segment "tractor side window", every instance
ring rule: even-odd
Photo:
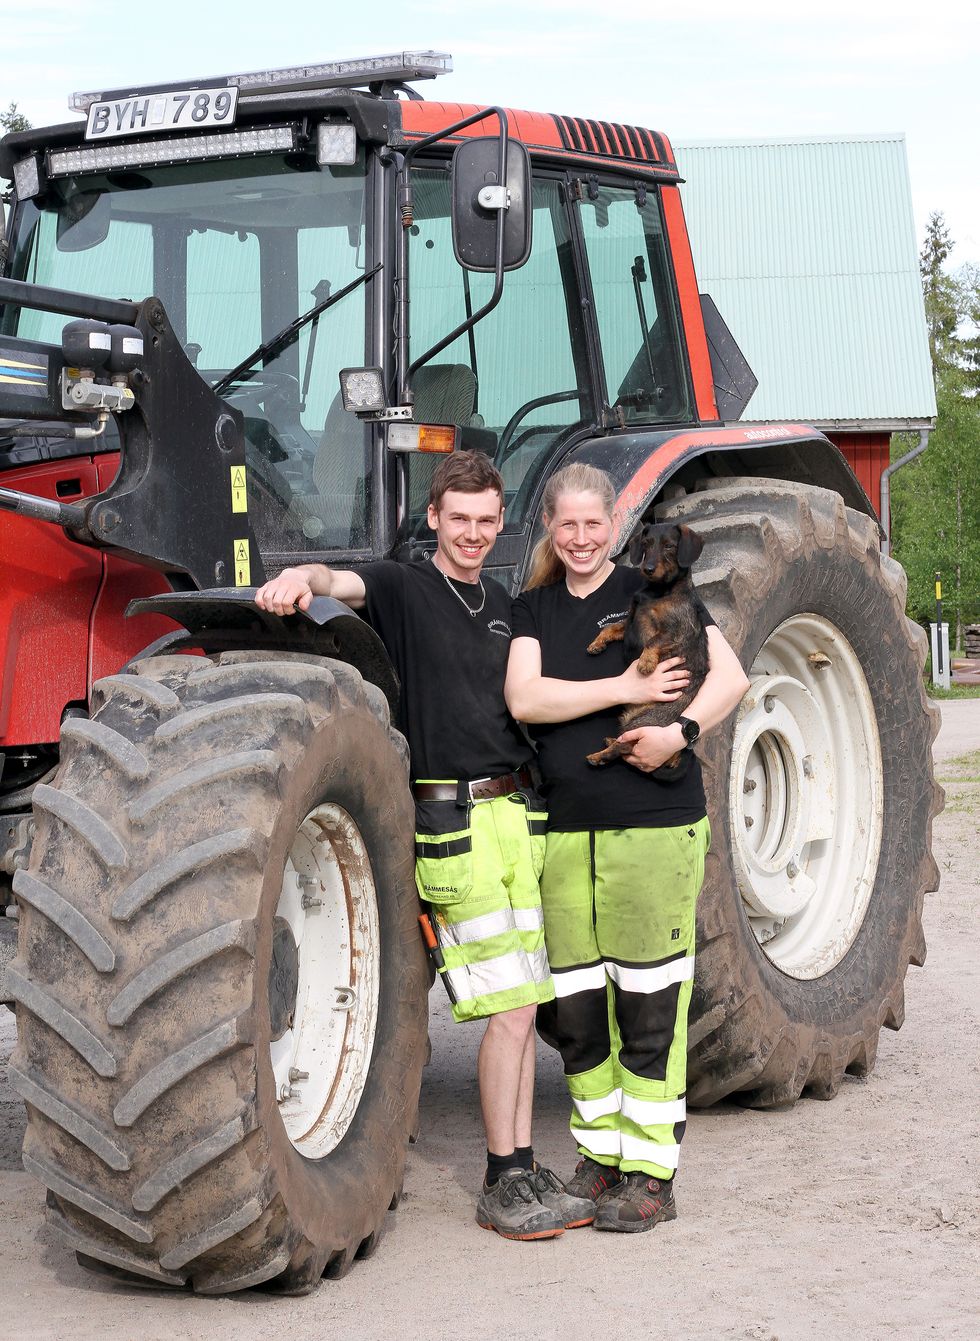
[[[590,272],[603,355],[608,403],[621,409],[626,423],[687,422],[691,417],[687,378],[657,193],[649,191],[640,205],[636,191],[600,186],[592,199],[586,191],[579,207]]]
[[[463,446],[481,449],[493,458],[505,481],[508,528],[521,526],[529,508],[535,479],[558,441],[592,418],[579,305],[574,295],[573,265],[568,217],[558,181],[539,178],[533,187],[533,247],[528,263],[506,275],[502,298],[494,310],[413,374],[416,421],[460,425]],[[493,275],[465,271],[454,258],[450,217],[450,183],[447,169],[423,169],[416,173],[414,221],[410,245],[411,353],[415,359],[488,300],[493,288]],[[422,519],[437,458],[413,454],[409,459],[410,525]]]

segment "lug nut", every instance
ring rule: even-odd
[[[289,1069],[288,1076],[290,1082],[294,1082],[303,1081],[309,1079],[309,1073],[293,1067]]]
[[[323,901],[315,896],[308,894],[303,894],[301,898],[301,905],[304,910],[312,910],[322,907]]]
[[[750,830],[753,827],[754,821],[751,816],[745,816],[744,819],[745,827]]]
[[[743,785],[743,792],[747,794],[756,790],[757,786],[757,782],[752,779],[746,779]]]
[[[772,713],[775,706],[775,698],[771,695],[766,695],[763,700],[763,706],[766,713]]]
[[[791,880],[795,879],[799,872],[799,867],[795,861],[790,861],[788,864],[786,869],[788,878]]]

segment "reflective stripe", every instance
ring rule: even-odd
[[[519,931],[532,932],[543,929],[543,912],[541,906],[530,908],[521,908],[513,909],[513,919]]]
[[[608,961],[605,967],[611,979],[623,990],[640,993],[649,994],[662,990],[670,986],[693,978],[694,970],[694,956],[690,955],[652,968],[627,967]]]
[[[582,1099],[572,1096],[574,1106],[579,1115],[584,1122],[590,1123],[603,1116],[615,1114],[620,1111],[621,1103],[624,1097],[621,1090],[617,1088],[610,1093],[600,1098],[590,1099]]]
[[[686,1121],[686,1102],[684,1098],[659,1102],[639,1098],[624,1092],[622,1096],[621,1110],[623,1115],[644,1128],[659,1125],[670,1125]]]
[[[552,969],[555,985],[556,997],[563,998],[588,990],[604,989],[606,985],[606,968],[601,964],[564,971]]]
[[[619,1134],[621,1139],[621,1161],[640,1162],[657,1165],[670,1169],[678,1169],[680,1146],[676,1144],[659,1144],[624,1132]]]
[[[448,970],[458,1001],[468,1000],[523,986],[533,981],[529,970],[529,959],[523,952],[518,951],[483,961],[472,962],[463,967]]]
[[[546,950],[543,946],[541,948],[531,953],[527,957],[530,963],[533,979],[538,984],[548,982],[551,978],[551,972]]]
[[[440,924],[439,929],[450,943],[458,945],[476,943],[512,931],[514,927],[514,916],[510,909],[503,909],[456,923]]]
[[[573,1122],[570,1128],[571,1133],[579,1145],[596,1155],[614,1155],[619,1156],[621,1152],[620,1134],[618,1130],[592,1129],[584,1129],[576,1127]]]

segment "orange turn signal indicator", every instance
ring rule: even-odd
[[[387,446],[390,451],[405,452],[451,453],[456,449],[459,433],[458,427],[451,425],[414,424],[406,422],[390,423],[387,428]]]
[[[419,426],[418,450],[424,452],[451,453],[455,448],[457,430],[455,426],[433,425],[423,425]]]

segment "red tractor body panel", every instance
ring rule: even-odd
[[[87,702],[93,680],[116,670],[140,649],[175,626],[157,615],[125,620],[122,613],[131,598],[170,590],[163,576],[148,568],[107,556],[71,541],[58,527],[0,511],[0,627],[4,632],[0,670],[0,746],[48,744],[58,741],[61,718],[67,704]],[[97,493],[115,476],[119,458],[116,454],[40,463],[3,473],[3,486],[46,498],[69,501]]]

